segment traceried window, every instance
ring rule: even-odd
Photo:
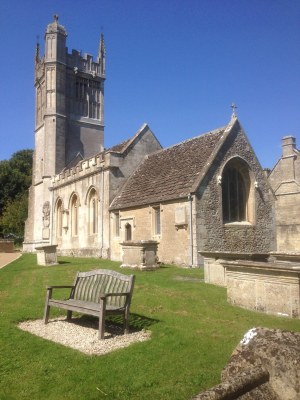
[[[56,235],[59,239],[62,235],[62,226],[63,210],[63,206],[62,201],[63,200],[59,199],[56,206]]]
[[[76,194],[75,193],[72,197],[71,202],[71,228],[72,236],[77,236],[78,234],[78,209],[79,203],[78,198]]]
[[[92,234],[96,234],[98,231],[98,197],[95,189],[90,190],[89,199],[89,233]]]
[[[160,235],[161,233],[161,216],[160,207],[158,206],[153,208],[153,231],[154,235]]]
[[[88,116],[88,80],[83,78],[78,77],[76,80],[76,88],[75,92],[76,104],[76,110],[77,114],[84,116]]]
[[[249,169],[245,162],[237,158],[229,161],[224,169],[222,177],[222,197],[223,219],[224,223],[239,222],[251,222],[250,214],[249,210],[250,204],[249,205],[250,183]]]

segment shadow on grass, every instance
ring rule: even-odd
[[[129,328],[131,332],[138,332],[142,330],[146,330],[150,328],[153,324],[160,322],[159,320],[143,316],[136,314],[130,314],[129,321]],[[118,315],[114,316],[107,316],[105,324],[105,331],[114,334],[124,334],[123,321],[123,317]],[[72,318],[70,322],[81,326],[88,327],[93,327],[94,329],[98,329],[98,318],[96,317],[85,315],[79,316],[81,317]]]

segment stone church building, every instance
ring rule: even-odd
[[[64,255],[93,256],[122,261],[124,244],[148,241],[157,244],[157,256],[160,262],[194,266],[201,264],[204,257],[208,263],[217,264],[219,258],[230,257],[265,259],[270,251],[276,250],[275,220],[274,207],[276,197],[238,119],[234,113],[228,123],[221,127],[167,148],[163,148],[149,126],[145,124],[128,140],[108,149],[104,149],[104,111],[105,45],[101,36],[97,58],[73,50],[69,54],[66,44],[67,32],[55,16],[53,23],[48,24],[45,35],[45,53],[43,58],[37,45],[35,60],[35,83],[36,97],[35,142],[33,180],[29,195],[29,210],[25,234],[24,251],[32,252],[40,245],[57,245],[58,253]],[[280,172],[272,171],[270,179],[271,185],[281,179]],[[288,178],[290,190],[298,190],[299,184]],[[279,163],[291,162],[292,156],[286,153],[286,158]],[[295,151],[289,143],[287,152]],[[282,184],[275,194],[284,189]]]
[[[296,146],[296,139],[292,136],[287,136],[282,139],[282,155],[274,167],[269,176],[269,181],[276,197],[275,208],[276,214],[277,248],[277,252],[296,253],[300,253],[300,153]]]

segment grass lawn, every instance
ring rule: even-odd
[[[103,356],[90,356],[19,330],[16,326],[18,322],[30,319],[42,319],[46,285],[61,284],[71,284],[76,271],[98,268],[106,268],[120,270],[118,263],[96,259],[58,258],[61,264],[51,267],[41,267],[36,265],[36,255],[24,255],[19,259],[0,270],[0,400],[20,399],[70,399],[74,400],[97,399],[117,400],[152,399],[158,400],[177,399],[188,400],[194,395],[218,383],[220,378],[220,373],[235,347],[248,329],[259,326],[296,331],[300,331],[300,320],[265,315],[231,306],[226,302],[226,289],[202,283],[203,271],[199,269],[182,269],[172,266],[165,266],[154,272],[145,272],[135,271],[136,283],[133,295],[131,324],[133,328],[146,328],[152,331],[151,341],[134,344],[127,348],[116,351]],[[51,316],[63,315],[65,311],[52,308]],[[122,270],[121,272],[130,274],[131,270]]]

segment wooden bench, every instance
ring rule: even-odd
[[[71,320],[73,311],[85,314],[95,316],[99,318],[99,339],[103,339],[105,330],[105,316],[109,314],[124,314],[124,331],[128,334],[128,326],[129,312],[135,277],[133,274],[129,276],[110,270],[99,269],[87,272],[78,272],[75,278],[73,285],[53,286],[48,286],[47,289],[44,316],[44,321],[46,325],[48,322],[50,307],[55,307],[67,310],[67,319]],[[53,289],[70,288],[71,290],[68,299],[60,300],[52,298]]]

